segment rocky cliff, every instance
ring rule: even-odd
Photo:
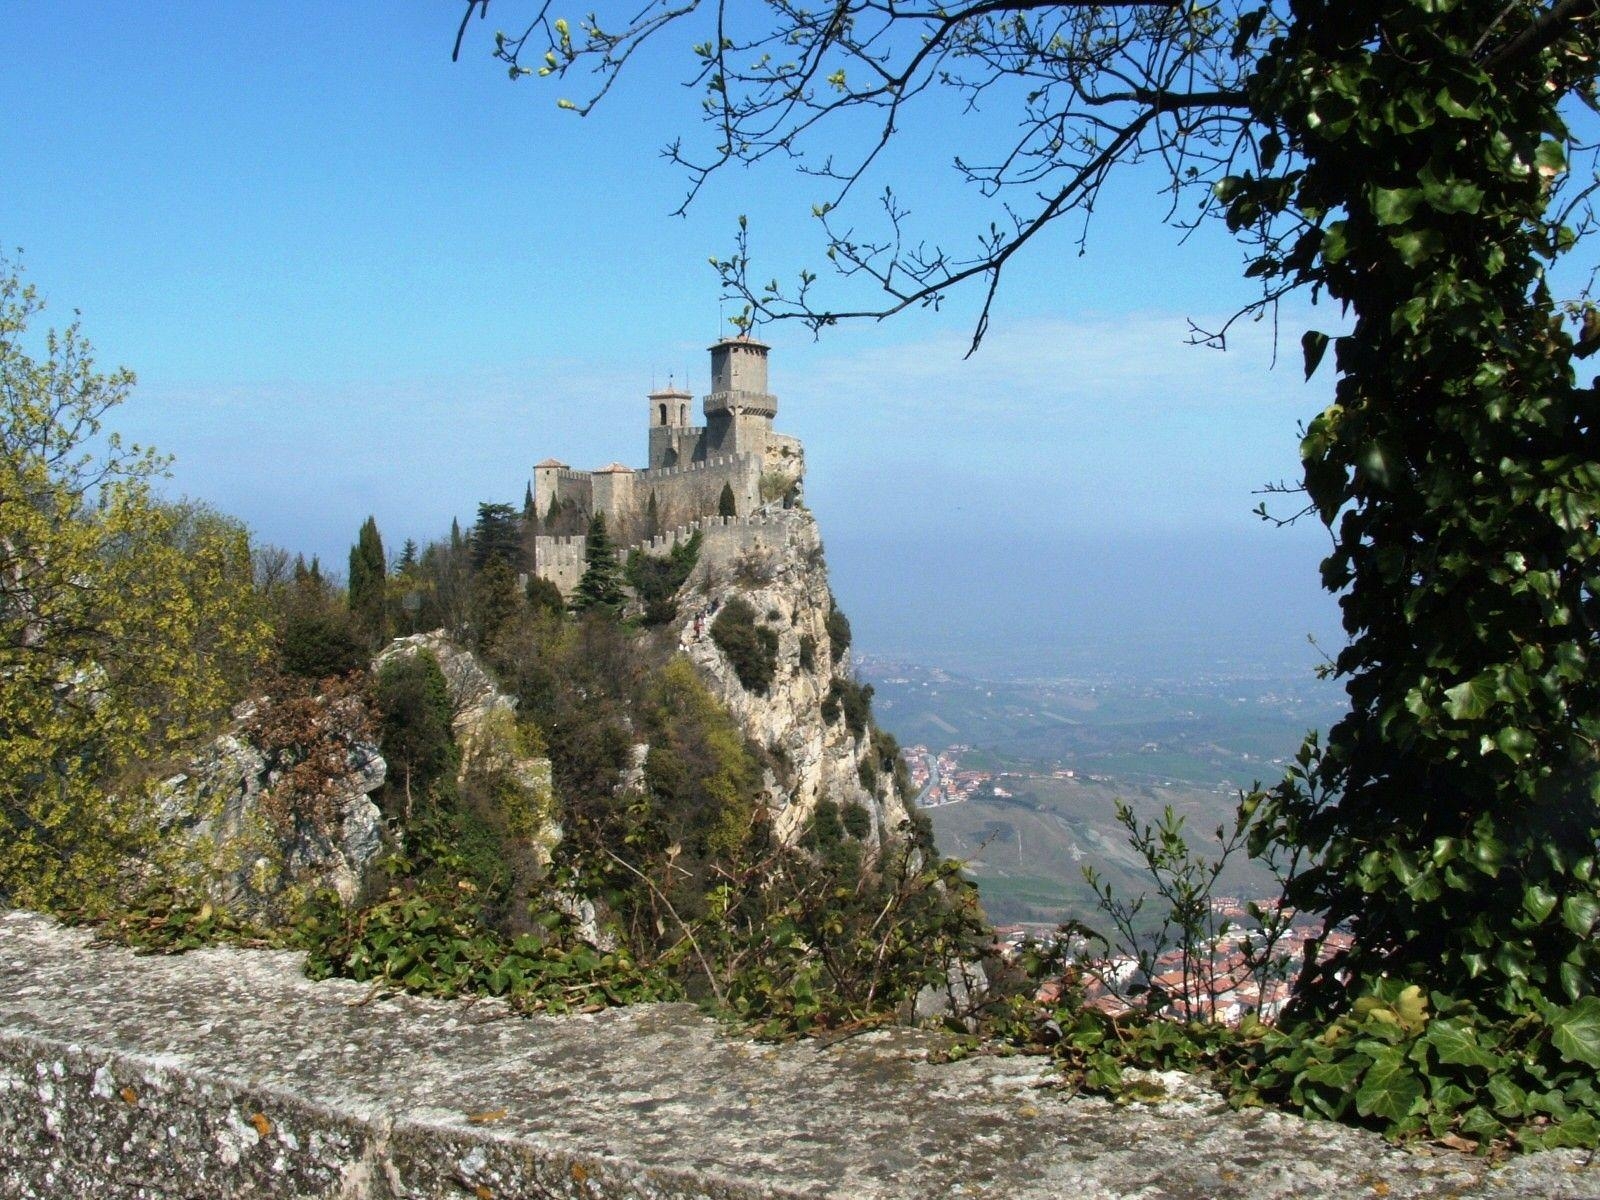
[[[872,817],[871,842],[899,832],[909,815],[909,798],[901,794],[891,762],[883,762],[883,740],[875,748],[870,725],[851,728],[852,712],[838,699],[839,685],[854,686],[848,658],[828,632],[834,608],[818,525],[808,509],[795,508],[773,512],[778,535],[729,558],[710,540],[684,590],[674,631],[677,644],[752,739],[770,751],[776,765],[768,774],[766,792],[778,837],[792,841],[814,815],[820,801],[862,805]],[[711,633],[719,612],[737,597],[752,607],[757,622],[777,635],[776,663],[772,681],[764,692],[746,687]]]

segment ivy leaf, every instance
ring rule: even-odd
[[[1580,1062],[1600,1070],[1600,997],[1589,995],[1564,1010],[1549,1023],[1552,1033],[1551,1043],[1564,1059],[1570,1062]]]
[[[1312,377],[1324,356],[1330,340],[1326,334],[1313,330],[1307,330],[1301,338],[1305,367],[1305,378],[1309,380]]]
[[[1485,673],[1446,690],[1444,695],[1448,698],[1447,714],[1455,720],[1475,720],[1487,712],[1494,702],[1496,691],[1492,675]]]
[[[1402,225],[1410,220],[1425,196],[1421,188],[1374,188],[1372,205],[1373,211],[1381,225]]]
[[[1377,1116],[1389,1122],[1398,1122],[1410,1114],[1424,1096],[1423,1084],[1398,1048],[1388,1048],[1377,1056],[1355,1097],[1358,1112],[1365,1116]]]
[[[1475,1033],[1467,1025],[1452,1019],[1438,1019],[1431,1024],[1423,1039],[1435,1050],[1440,1063],[1446,1064],[1479,1067],[1492,1071],[1501,1065],[1497,1059],[1488,1053],[1479,1045]]]
[[[1600,900],[1593,895],[1577,894],[1568,897],[1562,904],[1562,920],[1566,927],[1579,937],[1586,937],[1600,919]]]

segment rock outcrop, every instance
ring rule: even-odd
[[[774,509],[770,519],[781,527],[782,536],[731,561],[705,555],[684,587],[675,630],[680,648],[753,740],[769,749],[778,765],[767,779],[767,798],[778,837],[792,841],[804,828],[821,800],[864,806],[872,817],[871,843],[898,832],[908,815],[908,798],[899,794],[892,775],[876,764],[869,734],[852,732],[842,711],[829,718],[824,712],[835,678],[851,678],[847,655],[838,655],[827,630],[833,604],[818,526],[808,509]],[[777,671],[767,692],[752,692],[742,684],[731,662],[710,635],[719,608],[737,595],[752,605],[758,621],[778,634]]]
[[[551,852],[561,836],[552,789],[551,763],[548,757],[530,753],[515,719],[516,700],[500,691],[497,684],[472,653],[458,646],[443,629],[396,639],[377,656],[372,667],[377,674],[388,661],[425,652],[434,656],[446,682],[452,710],[452,734],[461,754],[459,780],[464,783],[471,775],[504,777],[522,797],[511,825],[518,836],[526,843],[542,866],[548,863]]]
[[[300,819],[273,801],[298,760],[294,752],[263,746],[259,723],[266,700],[249,701],[236,708],[234,725],[195,755],[183,772],[164,780],[155,799],[167,846],[153,869],[174,874],[177,882],[198,888],[239,916],[270,924],[281,918],[301,896],[330,889],[348,904],[360,894],[366,873],[381,849],[384,827],[382,815],[370,797],[385,781],[386,765],[351,696],[331,701],[317,696],[309,699],[309,734],[331,766],[319,784],[317,819]]]

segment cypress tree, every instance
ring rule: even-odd
[[[383,641],[386,635],[386,562],[381,539],[374,517],[370,516],[360,528],[357,542],[350,551],[349,566],[348,607],[357,629],[372,645]]]
[[[734,517],[738,516],[736,500],[730,483],[725,483],[718,500],[718,515],[722,517]]]
[[[658,537],[661,531],[657,494],[653,489],[650,494],[645,517],[645,537],[650,538]]]
[[[572,606],[577,611],[599,610],[614,613],[620,610],[625,598],[622,581],[622,570],[606,526],[604,514],[597,512],[591,519],[585,543],[586,568],[574,595]]]

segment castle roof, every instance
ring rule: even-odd
[[[635,473],[634,469],[618,462],[613,462],[610,464],[591,473],[596,474],[617,474],[626,473],[630,474]]]
[[[677,398],[692,399],[692,393],[681,387],[670,384],[665,388],[649,393],[649,399],[664,398]]]
[[[769,350],[771,346],[748,334],[724,337],[710,347],[711,351],[723,346],[734,345],[740,345],[763,351]]]
[[[569,464],[561,461],[553,457],[551,457],[535,464],[535,468],[568,468]]]

